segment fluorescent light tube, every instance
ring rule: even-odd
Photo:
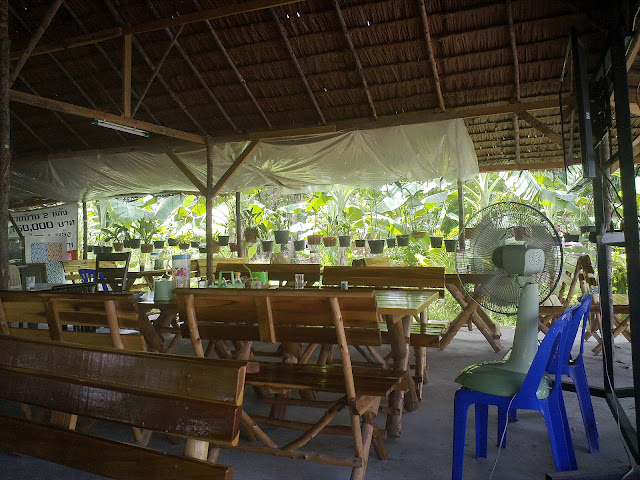
[[[149,137],[149,132],[139,129],[110,122],[94,118],[91,122],[92,124],[116,130],[144,137]]]

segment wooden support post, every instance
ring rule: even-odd
[[[131,84],[132,62],[132,34],[123,35],[123,57],[122,80],[122,87],[123,115],[126,117],[131,117],[131,95],[132,89]]]
[[[88,219],[87,204],[85,200],[82,203],[83,227],[83,254],[82,258],[86,260],[88,256]]]
[[[8,84],[9,88],[15,81],[20,73],[21,70],[53,18],[64,0],[55,0],[50,6],[48,11],[37,29],[33,34],[26,49],[22,53],[11,73]],[[9,58],[8,54],[5,58]]]
[[[243,257],[242,248],[242,230],[241,207],[241,192],[236,192],[235,199],[236,199],[235,208],[236,235],[237,249],[237,257]]]
[[[424,35],[427,46],[427,50],[429,55],[429,61],[431,66],[435,89],[438,99],[440,109],[444,112],[446,109],[442,92],[441,84],[436,63],[433,43],[431,38],[425,2],[424,0],[419,0],[419,4],[421,13]]]
[[[212,235],[213,217],[212,213],[213,207],[213,147],[211,137],[205,136],[207,173],[206,195],[206,226],[207,272],[207,285],[210,285],[213,281],[213,240]]]
[[[8,23],[9,14],[8,9],[8,0],[0,0],[0,290],[8,290],[9,284],[9,265],[8,260],[9,244],[8,235],[9,213],[9,174],[11,157],[10,150],[10,117],[9,102],[10,62],[9,58],[10,52],[10,45]]]

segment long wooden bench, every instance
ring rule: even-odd
[[[383,433],[374,425],[381,399],[396,389],[404,389],[404,372],[371,368],[353,369],[348,345],[380,345],[381,341],[374,291],[370,289],[343,291],[336,289],[310,290],[274,290],[180,289],[175,292],[181,318],[185,321],[185,335],[190,335],[195,354],[202,358],[214,351],[223,358],[250,359],[253,342],[281,343],[285,350],[307,344],[306,349],[297,356],[285,354],[285,358],[298,363],[260,363],[260,372],[247,375],[247,384],[259,387],[264,394],[275,393],[266,400],[276,407],[290,405],[325,408],[325,414],[316,422],[292,422],[273,412],[271,417],[250,416],[243,411],[243,426],[251,439],[258,440],[264,445],[242,445],[235,447],[246,451],[352,467],[352,479],[364,479],[372,441],[380,456],[386,456],[382,442]],[[319,433],[335,433],[352,435],[355,453],[351,458],[326,455],[299,450]],[[321,344],[338,344],[342,365],[308,365],[312,353]],[[280,447],[259,427],[259,423],[305,431],[300,437]],[[286,395],[291,389],[309,393],[324,392],[339,395],[337,400],[314,400],[312,395],[302,395],[302,400],[291,399]],[[349,412],[350,426],[327,425],[345,407]],[[229,349],[226,340],[233,340],[235,353]],[[202,340],[210,342],[205,348]]]
[[[417,288],[437,291],[442,299],[444,295],[445,281],[445,269],[440,267],[401,267],[383,266],[357,267],[328,266],[324,268],[322,281],[324,285],[340,285],[341,281],[346,281],[352,286],[369,286],[379,288]],[[448,326],[441,324],[429,323],[425,311],[410,326],[409,344],[414,348],[416,385],[418,397],[422,397],[422,385],[428,382],[427,372],[428,368],[427,353],[426,347],[440,347],[441,338],[445,333]],[[390,338],[386,322],[380,320],[382,340],[383,344],[390,344]]]
[[[4,399],[131,426],[174,434],[188,439],[234,445],[238,442],[246,363],[94,348],[56,342],[43,342],[0,334],[0,397]],[[82,433],[53,424],[44,424],[0,414],[0,446],[10,451],[33,456],[112,478],[127,480],[134,478],[168,479],[231,479],[232,467],[207,462],[207,449],[188,450],[188,440],[183,457]]]

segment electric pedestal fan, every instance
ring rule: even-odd
[[[517,314],[517,318],[512,351],[508,359],[502,362],[490,362],[496,367],[526,375],[537,350],[539,304],[545,301],[554,290],[561,275],[563,258],[562,245],[558,233],[548,218],[542,213],[527,205],[515,202],[494,203],[481,210],[470,219],[466,226],[472,227],[463,247],[459,249],[456,256],[456,267],[460,282],[471,297],[484,308],[501,314],[512,315]]]

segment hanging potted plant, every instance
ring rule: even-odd
[[[153,243],[154,249],[160,249],[164,248],[165,244],[165,241],[163,240],[154,240]]]
[[[443,244],[443,237],[441,233],[438,229],[433,229],[433,233],[432,234],[429,238],[431,247],[436,248],[442,248]]]
[[[452,253],[456,251],[457,247],[458,240],[456,239],[445,239],[444,242],[446,251]]]
[[[325,247],[334,247],[338,245],[338,239],[336,235],[337,230],[338,226],[338,220],[337,215],[332,215],[331,213],[326,216],[326,227],[325,232],[326,234],[323,238],[323,243]]]
[[[157,232],[157,223],[154,217],[149,216],[138,219],[134,223],[133,228],[139,238],[137,242],[141,242],[140,246],[142,253],[152,253],[154,248],[152,241]]]
[[[114,222],[107,228],[100,228],[104,235],[103,237],[105,242],[112,242],[113,248],[116,252],[120,252],[124,249],[124,245],[123,241],[128,234],[128,230],[126,226]]]
[[[273,240],[263,240],[261,241],[262,251],[265,253],[271,253],[273,252],[274,242]]]
[[[307,241],[308,245],[313,246],[320,245],[322,242],[322,234],[312,234],[307,236]],[[314,218],[314,227],[313,231],[316,232],[319,230],[318,225],[318,211],[319,209],[317,205],[313,204],[311,208],[313,212]]]
[[[298,239],[293,241],[295,251],[301,251],[305,250],[307,241],[306,239]]]
[[[276,211],[274,216],[272,217],[275,230],[274,231],[274,237],[275,243],[282,245],[289,243],[289,237],[290,235],[288,213],[284,212]]]

